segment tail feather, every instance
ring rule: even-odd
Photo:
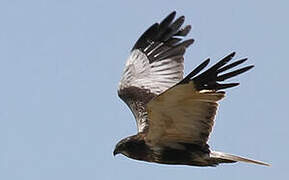
[[[257,164],[261,165],[270,166],[270,164],[263,162],[255,160],[245,158],[238,156],[225,153],[222,152],[212,151],[210,153],[210,158],[211,158],[218,162],[219,160],[219,163],[225,162],[227,161],[228,163],[233,162],[244,162],[248,163]]]

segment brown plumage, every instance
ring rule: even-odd
[[[179,17],[174,21],[176,13],[173,12],[160,23],[156,23],[149,28],[139,39],[134,46],[128,59],[119,86],[118,93],[120,97],[130,108],[136,120],[138,131],[136,135],[128,137],[120,141],[116,146],[114,151],[114,155],[120,153],[130,158],[143,161],[160,163],[165,164],[175,164],[201,166],[215,166],[221,163],[230,163],[239,161],[265,165],[269,164],[258,161],[248,159],[220,152],[211,151],[207,142],[214,124],[214,120],[219,101],[225,96],[225,92],[221,90],[233,87],[239,85],[239,83],[220,83],[227,79],[231,78],[247,71],[254,66],[247,66],[227,73],[227,71],[245,62],[248,59],[242,59],[229,64],[236,53],[230,54],[202,73],[201,72],[209,63],[209,59],[206,60],[185,77],[183,79],[183,57],[187,47],[194,43],[193,39],[183,40],[182,38],[188,34],[191,28],[189,25],[181,28],[184,22],[184,16]]]

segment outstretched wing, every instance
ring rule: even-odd
[[[160,24],[156,23],[149,28],[138,40],[134,46],[126,63],[124,71],[119,84],[118,94],[121,99],[125,101],[132,111],[136,119],[139,132],[143,131],[146,126],[147,128],[147,114],[144,106],[153,98],[179,82],[183,77],[183,56],[187,47],[193,43],[193,39],[182,41],[182,37],[186,36],[189,32],[191,28],[189,25],[182,28],[181,27],[184,22],[184,15],[173,21],[176,13],[173,12],[165,18]]]
[[[246,59],[242,59],[227,65],[226,65],[233,57],[236,53],[232,53],[204,72],[198,75],[197,74],[208,65],[209,59],[205,61],[195,69],[179,83],[158,96],[152,100],[147,105],[149,124],[148,135],[146,140],[153,145],[157,144],[190,143],[199,145],[202,147],[206,147],[208,138],[213,126],[218,104],[217,102],[223,98],[225,94],[225,92],[219,90],[236,86],[240,83],[233,83],[221,84],[220,82],[235,76],[251,69],[254,66],[249,66],[224,74],[224,72],[246,61]]]

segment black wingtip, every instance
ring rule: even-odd
[[[250,66],[246,66],[252,68],[256,66],[254,65],[248,65]]]
[[[176,11],[175,10],[170,13],[171,14],[175,16],[176,15]]]
[[[189,39],[181,43],[184,44],[185,47],[189,47],[190,45],[194,43],[195,40],[193,39]]]
[[[231,53],[223,58],[217,63],[214,65],[209,69],[208,68],[208,72],[213,71],[215,71],[226,64],[230,61],[231,61],[233,57],[234,57],[236,53],[234,52]]]
[[[228,65],[221,67],[223,68],[218,69],[217,73],[220,73],[232,68],[239,65],[240,64],[245,63],[243,62],[247,61],[247,58],[246,58],[239,60],[232,63]]]
[[[178,31],[179,29],[183,24],[185,20],[185,17],[184,16],[181,16],[175,20],[175,22],[171,25],[171,29],[172,28]]]
[[[174,19],[176,15],[176,11],[175,10],[171,12],[165,19],[168,19],[166,18],[170,19]]]
[[[232,53],[228,55],[219,62],[223,62],[225,64],[229,62],[229,61],[233,59],[233,58],[236,54],[237,53],[233,52]],[[217,64],[218,64],[218,63],[217,62]]]
[[[254,67],[252,64],[251,66],[247,66],[237,70],[221,75],[217,77],[217,81],[223,81],[225,80],[233,77],[243,73],[249,70]]]
[[[208,65],[210,61],[210,58],[206,59],[203,63],[206,63],[204,64]]]
[[[180,29],[175,35],[176,36],[180,36],[184,37],[190,32],[191,28],[191,26],[190,25],[186,25],[185,27]]]
[[[178,18],[178,19],[182,20],[184,23],[185,19],[185,15],[184,17],[183,15]]]
[[[185,17],[183,16],[176,18],[176,11],[173,11],[163,19],[160,23],[156,23],[149,28],[149,29],[145,31],[137,41],[133,47],[132,50],[138,49],[147,55],[150,63],[158,60],[163,60],[164,57],[167,58],[174,56],[179,56],[183,55],[185,51],[182,49],[185,49],[195,41],[193,39],[182,42],[183,38],[189,33],[191,29],[191,25],[188,25],[183,28],[181,27],[184,23]]]
[[[236,54],[236,52],[233,52],[231,53],[224,58],[222,59],[230,59],[231,60]]]
[[[236,54],[236,52],[233,52],[231,53],[224,58],[223,57],[223,62],[226,64],[227,63],[231,60],[233,59],[233,58]],[[220,63],[222,61],[221,59]]]
[[[237,52],[233,52],[230,54],[228,55],[234,57],[236,53]]]
[[[172,22],[176,15],[176,12],[174,11],[171,13],[165,18],[161,21],[160,26],[161,29],[166,29]]]
[[[197,74],[204,68],[208,65],[209,61],[209,58],[205,61],[195,69],[186,77],[183,79],[186,81],[180,81],[183,82],[193,81],[196,86],[198,90],[217,90],[229,88],[239,85],[239,83],[235,83],[219,84],[218,82],[226,80],[248,71],[254,67],[254,65],[250,65],[224,74],[220,75],[220,73],[224,72],[243,63],[247,60],[247,58],[241,59],[232,63],[228,65],[226,65],[235,55],[237,53],[233,52],[232,53],[228,55],[222,59],[220,61],[204,72],[198,75]]]

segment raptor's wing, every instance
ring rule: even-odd
[[[192,27],[188,25],[183,28],[181,28],[184,22],[184,15],[174,20],[176,13],[172,12],[160,23],[155,23],[146,31],[143,34],[138,40],[132,49],[129,57],[126,63],[124,71],[119,84],[118,93],[119,97],[127,104],[132,111],[136,119],[138,129],[138,133],[144,130],[147,125],[147,114],[145,106],[150,100],[174,85],[183,78],[183,64],[184,58],[183,58],[186,48],[193,43],[193,39],[183,41],[182,37],[186,36]]]
[[[237,86],[239,83],[227,83],[221,84],[220,82],[247,71],[254,66],[247,66],[228,73],[222,73],[244,62],[246,59],[239,60],[226,66],[226,64],[231,60],[235,53],[232,53],[204,72],[200,74],[198,73],[207,66],[209,62],[209,59],[205,61],[195,69],[179,83],[156,97],[147,104],[148,117],[149,121],[149,125],[147,137],[147,141],[152,144],[162,144],[164,145],[169,144],[186,143],[200,145],[200,147],[207,147],[207,141],[213,126],[218,104],[217,102],[223,98],[226,92],[219,90]]]

